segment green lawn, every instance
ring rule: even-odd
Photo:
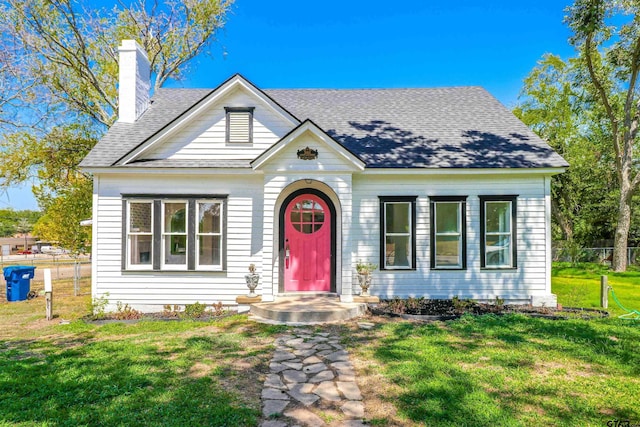
[[[614,290],[622,305],[626,308],[640,311],[640,273],[637,269],[622,273],[615,273],[598,264],[580,264],[572,267],[569,263],[559,263],[554,265],[552,280],[552,292],[558,296],[558,302],[564,306],[577,307],[600,308],[600,277],[605,274],[608,278],[608,283]],[[618,307],[610,292],[609,295],[609,310],[612,316],[617,316],[627,313]]]
[[[627,420],[640,425],[640,322],[616,318],[584,320],[548,320],[517,315],[499,316],[489,315],[425,324],[378,317],[367,319],[376,325],[370,330],[360,329],[355,321],[321,328],[341,333],[357,370],[357,378],[365,400],[366,415],[371,425],[394,426],[437,425],[496,426],[601,426],[612,420]],[[88,296],[70,297],[71,282],[58,287],[61,297],[54,300],[55,321],[44,320],[44,299],[9,303],[0,301],[0,426],[56,426],[195,425],[256,426],[260,418],[260,393],[273,348],[274,337],[287,328],[254,324],[241,315],[210,322],[182,321],[144,321],[133,324],[115,323],[103,325],[87,324],[78,319],[87,312]],[[576,268],[560,265],[554,270],[553,289],[564,306],[599,306],[599,277],[603,268],[591,265]],[[640,308],[640,273],[609,274],[609,280],[625,306]],[[59,324],[61,318],[72,320],[67,326]],[[611,304],[613,314],[623,313]]]
[[[48,336],[25,340],[16,339],[0,340],[0,426],[192,426],[196,425],[225,426],[256,426],[260,418],[260,373],[264,372],[271,356],[273,336],[280,329],[247,322],[246,316],[235,316],[219,322],[144,322],[128,325],[121,323],[100,326],[87,325],[79,321],[50,328]]]
[[[616,319],[594,320],[546,320],[517,315],[501,316],[488,315],[479,317],[466,316],[458,320],[425,324],[399,322],[382,324],[374,331],[353,331],[348,334],[349,348],[363,369],[360,373],[372,425],[405,426],[417,425],[514,426],[548,425],[559,426],[602,426],[614,419],[640,422],[638,395],[640,388],[640,325]],[[381,413],[377,409],[392,405],[392,409]]]
[[[631,425],[640,424],[640,321],[618,319],[617,315],[624,313],[610,301],[612,318],[585,320],[553,320],[527,317],[523,315],[464,317],[457,320],[424,324],[371,318],[378,326],[370,331],[352,329],[344,333],[348,348],[360,369],[358,373],[372,425],[391,426],[428,426],[451,425],[480,426],[521,426],[542,425],[565,426],[602,426],[613,420],[629,420]],[[553,289],[561,304],[568,306],[599,307],[600,274],[607,274],[622,303],[631,308],[640,308],[640,272],[613,274],[598,266],[590,265],[575,268],[558,264],[554,270]]]

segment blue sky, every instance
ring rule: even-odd
[[[562,22],[568,2],[548,0],[529,2],[502,0],[469,1],[389,0],[350,1],[346,0],[300,1],[236,0],[226,26],[220,34],[218,43],[211,48],[211,57],[197,58],[183,81],[169,83],[168,87],[215,87],[237,71],[262,88],[330,88],[428,87],[478,85],[484,87],[508,107],[514,107],[524,78],[544,53],[554,53],[566,58],[574,53],[567,42],[569,32]],[[27,185],[0,196],[0,208],[29,209],[38,208]]]

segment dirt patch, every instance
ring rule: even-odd
[[[546,415],[546,411],[542,408],[541,407],[528,404],[527,404],[522,407],[522,411],[529,413],[534,413],[538,415],[542,416]]]
[[[536,361],[533,367],[532,374],[544,378],[551,376],[557,377],[555,376],[562,375],[567,378],[578,377],[589,378],[598,375],[590,364],[577,364],[573,363],[570,365],[553,361]]]
[[[206,376],[212,371],[213,367],[209,365],[199,362],[197,362],[189,369],[188,376],[192,378],[202,378]]]

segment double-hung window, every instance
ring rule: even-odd
[[[163,222],[162,238],[163,258],[163,268],[187,269],[187,201],[162,201]]]
[[[127,261],[127,266],[138,269],[152,269],[153,224],[153,208],[154,206],[152,201],[131,201],[126,206],[126,214],[127,218],[126,227],[126,250],[128,254]]]
[[[517,268],[517,249],[516,244],[517,240],[516,219],[516,214],[517,196],[480,196],[481,236],[481,268]]]
[[[381,242],[380,265],[382,269],[415,269],[416,259],[416,239],[415,234],[416,212],[416,202],[417,196],[399,196],[395,197],[383,196],[379,196],[380,204]]]
[[[123,196],[125,218],[123,232],[123,270],[198,270],[221,271],[225,269],[226,209],[226,196],[192,197],[184,197],[168,198],[164,196],[143,195]]]
[[[223,205],[218,201],[205,201],[197,203],[197,219],[198,223],[196,232],[198,249],[196,253],[197,255],[197,265],[199,269],[206,268],[210,266],[218,266],[222,264],[222,251]]]
[[[431,213],[431,269],[466,269],[466,197],[430,197]]]

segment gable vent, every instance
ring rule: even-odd
[[[226,143],[252,143],[253,121],[253,113],[254,107],[244,108],[238,108],[226,107]]]

